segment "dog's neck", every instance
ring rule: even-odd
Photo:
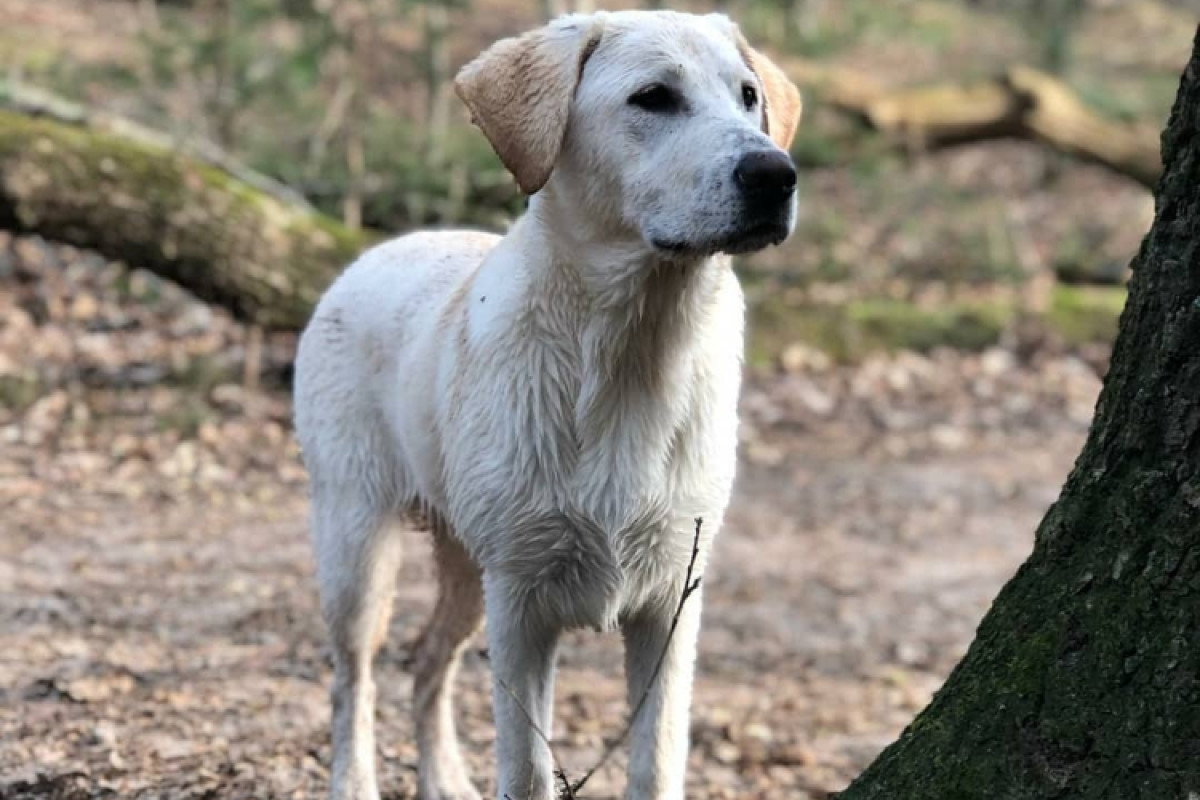
[[[531,296],[547,298],[547,314],[555,315],[555,306],[570,315],[570,305],[587,311],[575,319],[587,321],[591,336],[620,352],[634,339],[688,336],[686,328],[701,321],[696,312],[715,288],[717,273],[729,268],[727,257],[665,255],[648,244],[639,234],[579,212],[570,193],[558,191],[554,180],[533,198],[516,234],[526,239],[525,253],[544,253],[544,258],[528,265],[535,286]]]
[[[564,218],[555,198],[539,195],[508,236],[521,256],[526,287],[518,319],[525,345],[539,339],[558,352],[543,359],[554,367],[554,392],[559,395],[580,450],[575,468],[590,476],[588,494],[576,499],[607,529],[616,530],[627,524],[635,489],[623,485],[634,473],[623,460],[631,452],[653,453],[665,463],[672,439],[687,412],[701,342],[712,338],[707,328],[720,323],[712,307],[729,262],[725,257],[684,259],[662,257],[640,239],[597,229],[591,221],[580,225],[578,211]]]
[[[544,263],[530,266],[536,269],[533,279],[554,284],[558,290],[581,294],[592,313],[616,311],[655,302],[659,294],[666,303],[686,303],[690,294],[704,287],[703,274],[728,266],[724,257],[665,253],[648,244],[640,234],[608,219],[609,215],[580,213],[581,203],[570,190],[553,180],[531,200],[528,211],[521,223],[522,235],[535,240],[536,251],[547,254]]]
[[[593,220],[581,223],[578,211],[571,214],[551,191],[533,197],[529,210],[510,235],[520,239],[522,254],[541,254],[535,261],[525,263],[531,291],[525,313],[538,330],[554,331],[556,341],[577,342],[580,374],[593,377],[578,387],[575,411],[577,424],[594,435],[613,422],[607,410],[617,398],[656,397],[659,405],[671,405],[666,398],[676,391],[686,391],[696,342],[703,334],[702,327],[713,323],[707,309],[729,264],[725,257],[670,258],[656,252],[639,237],[598,229]]]

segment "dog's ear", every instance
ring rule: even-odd
[[[548,181],[563,144],[570,105],[587,59],[598,45],[603,26],[600,15],[580,16],[563,17],[546,26],[518,37],[501,40],[460,70],[455,80],[455,91],[470,110],[473,121],[483,132],[524,193],[535,194]]]
[[[780,148],[789,150],[800,121],[802,109],[802,98],[798,89],[780,68],[766,56],[750,47],[743,39],[739,37],[739,47],[746,62],[759,78],[764,90],[763,129]]]

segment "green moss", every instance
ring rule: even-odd
[[[920,12],[911,4],[895,4],[879,3],[872,0],[843,0],[826,13],[810,19],[791,35],[790,48],[810,58],[821,58],[836,54],[863,42],[906,40],[931,49],[939,49],[948,44],[954,31],[945,21]],[[740,10],[739,21],[753,40],[772,42],[778,45],[783,35],[778,7],[775,2],[761,1]]]
[[[41,382],[33,375],[2,375],[0,379],[0,409],[19,412],[25,409],[42,395],[44,388]]]
[[[771,364],[788,344],[801,342],[822,350],[837,361],[853,363],[872,353],[905,350],[925,352],[942,347],[976,352],[996,344],[1007,327],[1015,321],[1019,310],[1013,301],[1005,299],[949,302],[938,307],[927,307],[900,300],[881,298],[855,299],[843,304],[789,303],[785,294],[750,280],[750,296],[758,295],[761,299],[751,301],[749,359],[753,365]],[[1058,286],[1054,291],[1050,309],[1040,320],[1048,330],[1072,346],[1113,340],[1125,298],[1124,288]]]
[[[1126,290],[1122,287],[1099,287],[1057,286],[1054,292],[1048,318],[1049,326],[1071,345],[1098,341],[1111,342],[1115,338],[1120,316],[1125,304]]]
[[[19,67],[26,76],[35,80],[44,74],[59,67],[63,60],[63,52],[60,42],[31,37],[29,29],[9,30],[0,29],[0,62],[13,67]]]
[[[794,161],[800,168],[815,168],[833,166],[845,161],[843,140],[816,129],[802,126],[798,132],[790,150]]]
[[[38,167],[93,193],[99,193],[113,184],[113,176],[128,176],[138,182],[138,189],[152,193],[158,202],[170,201],[173,207],[182,204],[199,190],[206,188],[218,190],[239,201],[253,205],[267,200],[266,196],[216,167],[185,159],[167,149],[82,127],[28,117],[0,110],[0,157],[19,157],[36,162]]]
[[[1007,320],[1011,315],[1011,309],[1002,304],[975,303],[932,309],[924,309],[903,302],[884,300],[868,300],[850,304],[848,311],[849,318],[856,329],[860,330],[867,341],[876,341],[891,348],[924,351],[943,346],[967,350],[979,350],[996,342]]]
[[[802,342],[822,350],[838,361],[855,362],[872,353],[902,350],[928,351],[940,347],[978,351],[997,342],[1012,313],[1011,307],[1002,303],[971,303],[928,309],[901,301],[886,299],[853,300],[843,305],[813,304],[790,306],[778,299],[768,299],[751,310],[751,363],[766,363],[774,359],[788,343]]]
[[[375,239],[373,235],[350,230],[333,220],[290,206],[246,184],[222,170],[161,147],[84,128],[0,111],[0,171],[8,178],[0,188],[0,222],[57,240],[93,249],[114,259],[141,266],[178,282],[204,299],[224,305],[244,318],[269,327],[296,328],[302,325],[317,295],[342,266]]]
[[[1126,74],[1111,75],[1104,72],[1078,70],[1079,76],[1070,83],[1084,102],[1104,116],[1121,121],[1134,122],[1140,120],[1165,118],[1169,112],[1179,81],[1179,74],[1174,71],[1143,70]]]

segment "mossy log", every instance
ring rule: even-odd
[[[992,80],[973,84],[948,84],[890,90],[852,72],[794,59],[787,65],[794,80],[815,90],[837,109],[849,113],[880,132],[894,136],[899,144],[912,148],[931,148],[1001,138],[1019,138],[1035,141],[1104,166],[1153,190],[1162,170],[1158,130],[1109,120],[1087,107],[1064,83],[1049,75],[1027,66],[1016,66]]]
[[[371,235],[350,230],[330,219],[236,178],[228,171],[165,146],[81,125],[0,109],[0,227],[82,247],[172,279],[205,300],[226,307],[245,320],[270,329],[300,329],[318,296],[342,267],[371,242]]]
[[[1200,39],[1199,35],[1162,142],[1166,168],[1157,190],[1156,219],[1132,265],[1133,278],[1111,364],[1087,442],[1059,498],[1046,515],[1036,535],[1032,555],[995,600],[967,654],[929,706],[838,800],[1159,800],[1200,797],[1200,409]]]

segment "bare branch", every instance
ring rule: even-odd
[[[496,674],[495,679],[497,683],[509,696],[528,722],[532,729],[546,745],[550,753],[555,766],[555,777],[561,784],[559,794],[560,800],[577,800],[574,790],[565,770],[555,750],[551,740],[540,727],[524,704],[507,683]],[[513,800],[506,793],[505,800]]]

